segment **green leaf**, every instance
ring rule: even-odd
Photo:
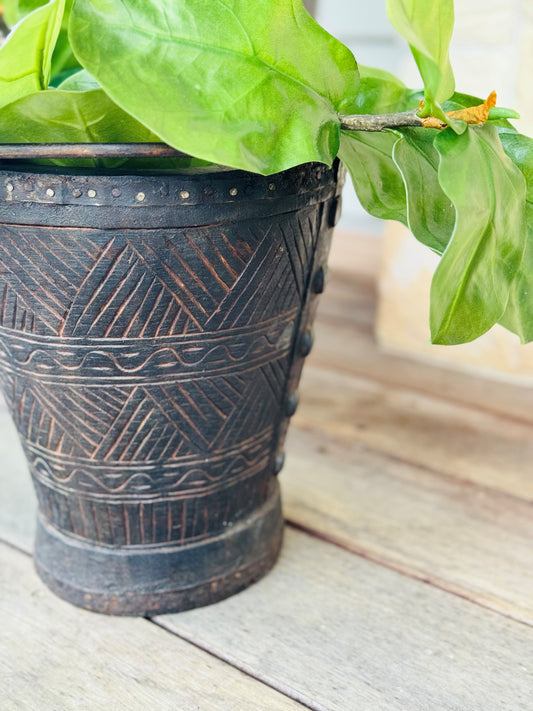
[[[520,119],[520,114],[515,110],[509,108],[501,107],[493,107],[489,109],[489,120],[512,119]]]
[[[391,131],[377,132],[346,131],[341,131],[341,143],[339,155],[350,173],[356,192],[363,207],[372,215],[379,218],[397,220],[408,225],[407,209],[406,190],[403,177],[393,158],[394,145],[402,138],[402,134]],[[360,77],[360,87],[355,100],[355,113],[372,114],[401,112],[415,108],[419,102],[418,94],[408,89],[400,80],[383,70],[359,65]]]
[[[512,286],[506,311],[500,321],[502,325],[517,334],[523,343],[533,342],[533,139],[512,131],[500,131],[500,138],[506,153],[520,170],[525,178],[527,187],[526,218],[527,231],[526,246],[523,260],[518,270],[516,278]]]
[[[88,91],[94,89],[99,89],[101,88],[95,78],[90,73],[85,70],[80,70],[67,77],[57,88],[66,91]]]
[[[418,102],[412,103],[412,106],[407,106],[408,100],[412,93],[402,82],[393,75],[381,69],[365,66],[359,64],[360,83],[351,114],[373,114],[390,113],[416,107]]]
[[[75,90],[90,87],[93,80],[84,72],[80,72],[80,76],[65,83],[69,90],[55,89],[37,92],[7,106],[0,112],[0,143],[54,143],[58,142],[85,143],[119,143],[156,142],[161,139],[113,103],[102,89]],[[208,164],[204,161],[186,157],[179,158],[151,160],[141,159],[108,159],[100,160],[86,159],[40,160],[39,163],[79,167],[97,167],[138,169],[185,171],[204,169]],[[209,170],[217,170],[221,168],[209,164]]]
[[[46,4],[46,0],[4,0],[2,4],[3,10],[3,17],[8,27],[12,27],[21,19],[34,10]]]
[[[396,131],[400,138],[394,146],[393,158],[403,178],[407,195],[407,207],[408,227],[418,240],[441,255],[446,248],[452,235],[455,224],[456,214],[453,204],[441,188],[438,175],[439,163],[439,155],[434,145],[437,130],[412,128]]]
[[[331,163],[338,151],[340,136],[338,112],[349,113],[356,93],[357,67],[351,52],[319,26],[309,15],[300,0],[179,0],[77,0],[71,12],[70,37],[77,58],[118,105],[149,127],[167,143],[190,154],[218,163],[266,174],[310,161]]]
[[[425,102],[423,116],[433,115],[445,120],[440,104],[451,97],[454,91],[455,81],[449,59],[449,45],[453,31],[454,19],[453,0],[386,0],[388,17],[395,30],[407,40],[423,80],[425,89]]]
[[[523,259],[517,271],[516,277],[512,285],[509,296],[509,300],[505,312],[498,322],[504,327],[518,335],[522,343],[528,343],[533,341],[533,203],[527,201],[525,210],[526,232],[526,245]]]
[[[58,76],[72,70],[81,68],[79,63],[74,56],[68,37],[68,23],[73,0],[66,0],[64,12],[59,33],[52,56],[51,67],[51,78],[50,83],[56,86],[61,82],[57,80]],[[46,0],[4,0],[4,18],[8,26],[12,26],[37,8],[41,7],[46,4]]]
[[[52,55],[59,32],[65,4],[65,0],[51,0],[48,4],[35,10],[25,17],[11,32],[0,50],[0,107],[10,103],[35,91],[47,88],[50,79]]]
[[[47,91],[41,91],[25,97],[3,108],[0,112],[0,143],[45,143],[66,142],[79,143],[102,142],[145,142],[158,140],[154,134],[114,104],[104,91],[100,89],[78,92],[51,89]],[[59,164],[70,164],[60,160]],[[89,160],[88,165],[94,164]]]
[[[460,136],[449,130],[438,133],[434,143],[440,154],[439,181],[444,191],[455,206],[457,217],[453,236],[437,268],[432,282],[430,319],[432,343],[453,344],[471,341],[483,334],[502,317],[507,305],[511,288],[523,256],[526,238],[525,211],[526,185],[523,175],[504,152],[495,127],[486,125],[470,129]]]
[[[515,131],[500,130],[499,135],[504,151],[523,174],[526,180],[527,188],[527,201],[533,203],[533,139],[518,133]]]
[[[407,208],[406,193],[402,176],[392,157],[394,145],[399,139],[393,132],[368,132],[342,131],[339,157],[348,169],[357,195],[364,209],[377,218],[397,220],[407,225]]]

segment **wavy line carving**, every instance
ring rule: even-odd
[[[106,475],[98,475],[88,469],[78,466],[73,468],[61,467],[52,467],[50,462],[41,457],[35,457],[30,465],[35,477],[43,483],[49,483],[75,491],[96,494],[119,495],[133,495],[138,494],[151,495],[194,491],[198,493],[204,493],[220,486],[225,488],[233,480],[245,474],[250,474],[265,466],[268,459],[268,448],[262,448],[259,452],[255,451],[250,457],[244,453],[231,456],[215,463],[207,461],[202,468],[196,463],[188,469],[181,464],[178,471],[161,473],[145,471],[125,472],[118,475],[111,472]]]
[[[237,340],[216,343],[200,341],[163,345],[155,350],[151,343],[139,348],[139,342],[129,349],[123,345],[112,345],[87,351],[82,345],[76,350],[69,350],[61,342],[45,347],[38,347],[25,340],[23,349],[20,341],[10,347],[5,339],[0,354],[0,360],[5,367],[24,372],[47,374],[72,374],[84,377],[108,377],[115,374],[142,377],[145,371],[164,373],[187,372],[188,376],[196,371],[204,372],[208,368],[215,368],[219,371],[246,362],[275,360],[286,354],[290,346],[292,323],[284,320],[275,331],[270,323],[267,332],[259,330]]]

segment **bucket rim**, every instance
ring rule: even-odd
[[[149,158],[190,158],[191,156],[164,143],[152,142],[148,143],[0,143],[0,160],[74,159]]]

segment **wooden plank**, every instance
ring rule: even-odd
[[[284,689],[316,710],[414,711],[436,709],[442,711],[530,709],[533,689],[533,629],[363,559],[317,539],[289,529],[280,562],[264,580],[236,596],[209,608],[158,618],[159,622],[185,639],[191,639],[239,667],[252,671],[273,686]]]
[[[460,480],[467,481],[533,501],[533,477],[530,472],[533,459],[533,441],[531,425],[447,401],[400,386],[387,386],[375,381],[348,375],[315,366],[310,361],[306,366],[300,388],[301,403],[293,424],[362,444],[405,461]]]
[[[91,709],[127,709],[131,711],[151,709],[178,709],[182,711],[246,709],[250,711],[262,710],[297,711],[301,705],[144,619],[109,618],[77,609],[53,596],[38,579],[28,556],[0,544],[0,680],[1,706],[4,711],[34,710],[45,711]]]
[[[315,431],[305,431],[295,427],[289,434],[287,463],[281,477],[285,516],[294,524],[314,532],[352,551],[533,626],[533,568],[532,564],[533,506],[527,502],[402,463],[352,442],[324,436]]]

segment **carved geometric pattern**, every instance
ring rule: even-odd
[[[247,219],[237,224],[194,228],[105,230],[31,226],[3,227],[0,236],[0,348],[1,384],[25,446],[42,510],[55,525],[75,535],[114,545],[143,545],[160,541],[189,543],[238,520],[262,504],[268,495],[280,415],[283,411],[301,305],[306,299],[322,213],[320,205],[272,218],[269,228]]]

